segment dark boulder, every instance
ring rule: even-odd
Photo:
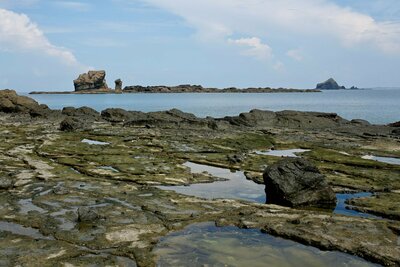
[[[88,120],[96,120],[100,119],[100,113],[93,109],[89,107],[84,106],[84,107],[77,108],[71,107],[67,107],[63,108],[62,113],[64,115],[75,117],[79,117]]]
[[[24,113],[29,114],[33,117],[45,116],[52,111],[45,105],[41,105],[34,100],[28,97],[24,96],[20,96],[13,90],[5,89],[7,90],[0,90],[0,112],[11,113]]]
[[[354,119],[350,121],[353,125],[354,124],[364,126],[369,126],[371,125],[368,121],[360,119]]]
[[[326,81],[322,83],[317,84],[316,89],[325,90],[330,90],[328,89],[334,90],[343,89],[347,89],[343,86],[339,86],[339,84],[332,78],[331,78]]]
[[[324,175],[320,173],[318,169],[313,164],[306,160],[301,158],[285,158],[277,163],[268,167],[263,175],[268,203],[292,207],[310,207],[327,208],[331,209],[335,207],[336,203],[336,196],[332,189],[328,184]]]
[[[392,133],[393,134],[397,136],[400,136],[400,128],[393,130]]]
[[[395,122],[388,125],[388,126],[393,127],[400,127],[400,121],[396,122]]]
[[[66,117],[60,124],[60,128],[58,128],[62,131],[67,132],[81,131],[86,130],[90,128],[90,121],[87,121],[81,118],[75,117]]]
[[[120,108],[108,108],[110,109],[103,110],[101,113],[101,117],[105,120],[109,121],[110,122],[115,122],[115,123],[119,122],[123,122],[127,121],[132,118],[132,116],[131,112],[125,110]]]
[[[102,71],[90,71],[87,73],[81,74],[74,82],[75,91],[96,90],[109,90],[108,86],[106,83],[105,78],[106,74],[104,70],[100,70]]]
[[[88,223],[92,223],[97,221],[102,218],[101,217],[94,208],[86,207],[82,207],[78,208],[78,220],[79,222]]]
[[[7,174],[4,174],[0,172],[0,190],[6,190],[12,188],[14,186],[14,182],[11,176]]]

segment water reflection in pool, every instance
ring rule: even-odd
[[[182,231],[171,234],[161,239],[153,252],[156,254],[158,259],[157,266],[249,266],[253,267],[264,266],[278,267],[305,266],[311,267],[316,266],[379,266],[367,262],[363,259],[339,252],[326,252],[313,247],[304,246],[293,241],[285,240],[281,238],[277,238],[264,234],[257,230],[246,230],[233,227],[224,227],[218,228],[212,223],[203,223],[189,226]]]
[[[216,177],[229,179],[226,181],[218,181],[213,183],[201,184],[193,184],[189,186],[159,186],[159,188],[166,190],[172,190],[178,193],[209,199],[223,198],[236,199],[241,199],[261,203],[265,203],[266,199],[264,188],[266,186],[254,183],[253,181],[247,180],[243,172],[239,171],[233,172],[231,170],[227,169],[198,164],[190,162],[183,164],[190,168],[192,173],[199,173],[206,172]]]
[[[400,165],[400,158],[386,157],[381,157],[369,155],[368,155],[361,157],[364,159],[372,160],[384,163],[396,165]]]

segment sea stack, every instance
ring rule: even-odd
[[[123,84],[121,79],[117,79],[116,81],[115,79],[115,92],[118,93],[122,93],[122,84]]]
[[[109,90],[108,86],[105,79],[106,73],[103,69],[99,71],[90,71],[87,73],[81,74],[74,82],[75,91],[78,92],[78,91],[101,90]]]
[[[322,83],[317,84],[316,89],[325,90],[330,90],[347,89],[343,86],[339,86],[339,84],[332,78],[331,78],[326,81]]]

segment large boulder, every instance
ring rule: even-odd
[[[109,90],[108,86],[105,79],[106,74],[104,70],[100,70],[102,71],[90,71],[87,73],[81,74],[74,82],[75,91],[96,90]]]
[[[79,207],[77,211],[78,213],[78,221],[84,223],[93,223],[97,221],[102,218],[94,208],[88,207]]]
[[[101,113],[101,117],[105,120],[115,123],[128,121],[132,116],[131,112],[125,110],[120,108],[110,108],[103,110]]]
[[[317,84],[317,85],[316,89],[325,90],[334,89],[332,90],[345,89],[345,87],[343,86],[339,86],[339,84],[332,78],[331,78],[326,81],[322,83]]]
[[[286,158],[267,168],[263,175],[265,186],[265,191],[267,195],[267,202],[269,203],[292,207],[308,207],[327,208],[331,209],[335,207],[336,203],[336,197],[334,192],[328,184],[324,175],[320,173],[318,169],[313,164],[306,160],[301,158]]]
[[[66,132],[71,132],[88,130],[89,129],[91,125],[91,121],[88,121],[78,117],[66,117],[60,124],[60,130]]]
[[[93,109],[89,107],[84,106],[84,107],[77,108],[71,107],[64,107],[62,111],[62,114],[67,116],[78,117],[83,119],[92,121],[95,120],[99,120],[100,118],[100,113]]]
[[[13,90],[6,89],[4,90],[0,90],[0,112],[11,113],[25,113],[29,114],[34,117],[43,116],[50,112],[50,109],[45,105],[41,105],[34,100],[28,97],[24,96],[20,96]]]

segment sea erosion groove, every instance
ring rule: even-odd
[[[358,120],[348,121],[332,113],[284,111],[278,112],[255,110],[235,116],[220,118],[202,118],[177,110],[147,113],[117,109],[108,109],[99,113],[87,107],[52,110],[26,97],[21,97],[11,90],[1,90],[0,95],[0,131],[2,139],[0,143],[0,266],[163,266],[174,263],[169,258],[168,243],[186,242],[187,237],[178,238],[174,233],[184,233],[190,229],[213,244],[214,236],[206,231],[217,231],[221,238],[221,246],[204,246],[204,240],[196,240],[209,254],[211,248],[221,251],[235,237],[246,236],[270,239],[274,236],[297,242],[287,245],[278,240],[271,240],[272,247],[254,246],[255,250],[265,249],[265,254],[277,250],[277,246],[308,245],[317,249],[307,253],[325,255],[319,250],[346,253],[349,261],[366,261],[387,266],[400,266],[400,165],[375,160],[365,156],[400,159],[400,145],[399,124],[385,125],[374,125]],[[281,161],[280,157],[259,151],[296,150],[295,156],[310,162],[326,180],[322,185],[330,187],[335,194],[354,194],[361,197],[345,200],[347,208],[355,212],[340,214],[334,210],[303,207],[294,208],[251,201],[246,198],[224,197],[206,198],[176,192],[167,188],[215,182],[220,183],[229,178],[224,171],[220,178],[217,173],[195,171],[195,167],[200,165],[232,170],[233,174],[263,186],[263,174],[266,168]],[[206,264],[220,263],[221,257],[214,262],[200,262]],[[307,247],[295,247],[299,254]],[[190,264],[181,258],[179,264]],[[255,245],[247,240],[248,247]]]

